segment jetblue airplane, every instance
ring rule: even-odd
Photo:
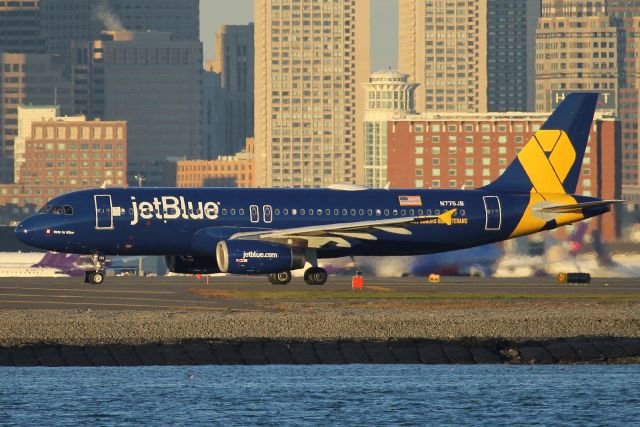
[[[318,259],[351,256],[417,255],[449,251],[491,243],[552,229],[606,213],[617,201],[574,195],[597,102],[597,93],[576,93],[568,96],[529,141],[501,176],[489,185],[473,190],[441,189],[369,189],[357,186],[337,185],[324,189],[154,188],[116,188],[83,190],[62,195],[51,200],[39,212],[25,219],[16,228],[17,237],[27,245],[52,251],[91,255],[95,268],[85,273],[85,281],[96,285],[104,281],[105,256],[164,255],[169,269],[175,273],[198,274],[203,273],[266,274],[272,284],[287,284],[291,279],[291,271],[311,265],[303,274],[308,285],[323,285],[327,279],[327,272],[318,266]]]

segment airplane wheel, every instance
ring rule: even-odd
[[[327,280],[328,276],[326,271],[322,268],[316,267],[312,267],[307,269],[304,274],[304,278],[305,282],[309,285],[324,285]]]
[[[86,275],[86,281],[91,284],[98,285],[103,283],[104,281],[105,275],[103,271],[100,271],[96,272],[88,272]]]
[[[270,283],[274,284],[275,285],[284,285],[288,284],[291,280],[292,276],[290,271],[283,271],[285,272],[272,273],[268,275]]]

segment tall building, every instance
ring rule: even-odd
[[[255,0],[255,102],[256,180],[257,186],[292,187],[320,187],[335,183],[360,183],[364,181],[362,123],[364,111],[364,89],[360,84],[366,82],[369,74],[369,25],[370,5],[368,0]]]
[[[387,70],[374,73],[369,77],[369,83],[363,84],[366,91],[366,104],[364,116],[364,159],[365,185],[372,188],[383,188],[387,183],[387,122],[397,117],[415,113],[415,91],[417,84],[408,82],[408,75],[394,70]]]
[[[534,46],[536,22],[540,12],[540,0],[484,0],[460,1],[400,0],[399,27],[399,70],[410,75],[410,80],[420,84],[416,95],[418,111],[435,112],[525,111],[533,108],[534,68]]]
[[[487,70],[487,111],[494,112],[535,111],[535,50],[537,22],[540,16],[540,0],[487,0],[487,58],[486,62]]]
[[[223,25],[217,33],[215,47],[216,57],[212,64],[212,71],[220,75],[223,109],[219,113],[225,123],[223,141],[224,145],[220,147],[220,154],[229,155],[240,151],[244,145],[246,138],[254,136],[254,122],[253,118],[254,110],[254,26],[252,23],[247,25]]]
[[[106,31],[100,39],[93,42],[74,44],[72,58],[82,59],[73,65],[72,74],[74,80],[76,111],[86,113],[91,117],[100,117],[106,120],[126,120],[128,124],[128,168],[130,182],[135,174],[145,175],[147,185],[157,185],[162,182],[164,167],[161,163],[171,158],[200,158],[202,154],[202,42],[175,40],[169,33],[149,32]]]
[[[69,114],[71,110],[71,89],[70,82],[65,78],[63,66],[57,63],[56,58],[50,54],[28,53],[0,53],[0,117],[0,182],[13,182],[14,178],[13,166],[14,160],[14,141],[18,133],[18,106],[23,105],[59,105],[62,114]]]
[[[98,39],[104,30],[119,31],[126,30],[139,32],[150,31],[171,32],[176,40],[184,40],[199,41],[199,0],[40,0],[40,10],[42,26],[42,33],[46,38],[48,48],[54,53],[67,54],[71,41],[92,41]]]
[[[0,51],[19,53],[43,53],[45,50],[45,43],[40,33],[40,25],[39,0],[14,0],[10,1],[0,1]]]
[[[202,76],[202,87],[203,91],[202,100],[203,105],[202,110],[203,119],[202,117],[203,158],[208,160],[213,159],[222,154],[225,146],[224,139],[226,123],[224,119],[224,114],[220,113],[224,110],[224,97],[222,91],[220,74],[213,71],[209,60],[207,61]]]
[[[638,129],[640,109],[640,60],[640,33],[636,30],[640,25],[640,4],[636,2],[609,2],[605,1],[587,2],[575,0],[544,0],[537,34],[536,91],[536,107],[538,111],[550,111],[570,92],[581,91],[595,91],[600,93],[598,111],[615,113],[622,123],[622,175],[623,185],[638,188],[640,184],[638,170]]]

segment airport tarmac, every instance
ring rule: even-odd
[[[204,278],[199,280],[194,277],[110,277],[101,285],[84,284],[82,278],[74,277],[44,278],[0,278],[0,309],[92,309],[115,310],[218,311],[252,311],[268,309],[275,301],[301,302],[308,303],[347,300],[438,300],[474,299],[503,300],[565,300],[609,300],[640,301],[640,279],[594,279],[589,285],[573,285],[559,284],[554,277],[512,279],[481,278],[471,277],[442,277],[441,283],[431,284],[424,278],[366,278],[364,291],[351,291],[351,278],[343,277],[331,277],[324,286],[308,286],[299,278],[294,278],[290,284],[282,286],[268,284],[265,277],[210,277],[208,285]],[[265,306],[263,300],[272,303]]]
[[[100,286],[84,284],[81,278],[0,278],[0,366],[57,366],[222,363],[240,364],[285,363],[636,363],[640,361],[640,281],[627,279],[595,280],[590,285],[560,285],[553,278],[511,279],[443,277],[441,283],[431,285],[423,278],[382,279],[366,277],[364,291],[352,291],[349,278],[332,276],[325,286],[308,286],[298,277],[286,286],[269,285],[263,277],[211,277],[208,282],[191,277],[110,277]]]

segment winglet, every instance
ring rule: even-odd
[[[449,226],[452,225],[452,217],[455,213],[458,210],[454,208],[454,209],[449,210],[438,216],[438,219],[442,221],[444,223]]]

